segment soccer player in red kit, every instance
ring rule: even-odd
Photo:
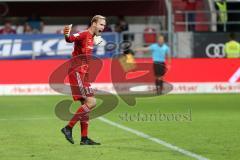
[[[97,15],[92,18],[90,27],[86,30],[82,32],[77,33],[70,35],[71,27],[69,26],[65,26],[64,29],[65,40],[70,43],[74,42],[74,50],[72,53],[73,59],[73,63],[70,65],[75,67],[70,67],[70,71],[68,75],[72,93],[74,101],[80,101],[81,105],[78,109],[75,114],[65,127],[61,130],[65,137],[70,143],[74,144],[74,141],[72,137],[72,129],[78,121],[80,121],[81,129],[81,138],[80,145],[100,145],[100,144],[88,138],[88,131],[89,113],[96,105],[96,100],[94,96],[93,90],[91,89],[91,85],[88,81],[90,57],[93,51],[94,39],[95,36],[100,36],[101,32],[103,31],[106,24],[106,18],[100,15]]]

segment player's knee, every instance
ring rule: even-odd
[[[96,105],[96,99],[93,97],[88,97],[85,102],[90,109],[94,108]]]

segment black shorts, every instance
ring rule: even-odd
[[[160,76],[164,76],[164,75],[166,72],[166,66],[164,62],[154,62],[153,67],[155,76],[160,77]]]

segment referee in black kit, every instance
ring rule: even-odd
[[[170,66],[171,62],[171,58],[169,46],[165,43],[165,39],[163,35],[159,35],[156,43],[152,44],[151,45],[147,47],[139,48],[135,49],[135,51],[150,52],[151,52],[153,61],[153,66],[155,77],[155,82],[157,94],[162,94],[163,88],[163,78],[165,74],[167,69],[165,61],[166,61],[166,56],[168,60],[168,66]]]

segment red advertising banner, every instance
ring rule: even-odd
[[[164,79],[169,82],[214,82],[240,82],[240,59],[173,59],[170,67]],[[50,76],[57,68],[63,64],[67,60],[4,60],[0,62],[0,84],[47,84]],[[151,59],[136,59],[136,67],[134,71],[131,71],[125,74],[126,78],[121,76],[124,71],[120,64],[118,60],[104,59],[102,61],[102,66],[96,78],[95,83],[111,83],[114,77],[115,82],[123,82],[122,79],[131,79],[130,82],[153,82],[154,80],[152,63]],[[143,76],[147,74],[149,76]],[[136,78],[138,77],[144,77],[142,78]]]

